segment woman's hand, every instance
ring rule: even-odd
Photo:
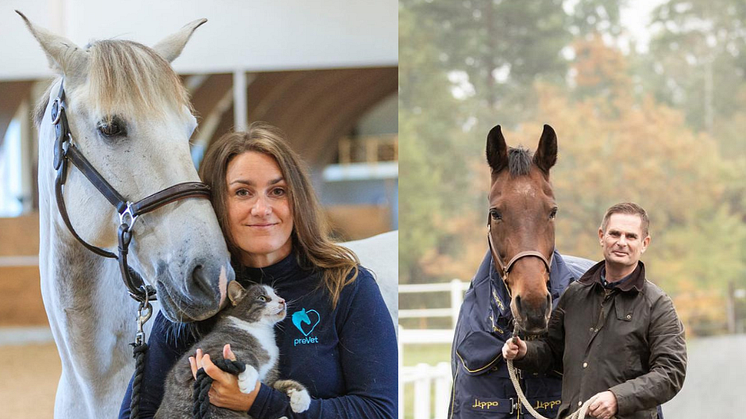
[[[506,360],[520,359],[524,357],[527,351],[527,347],[525,342],[517,336],[507,340],[502,349],[503,358]]]
[[[257,396],[260,388],[260,383],[257,379],[255,389],[246,395],[239,390],[238,377],[229,373],[223,371],[212,362],[209,354],[203,354],[202,349],[197,349],[195,357],[188,357],[193,375],[196,379],[197,372],[200,368],[204,368],[206,374],[214,380],[209,391],[208,395],[210,403],[216,406],[242,412],[248,412]],[[223,358],[229,360],[236,360],[235,354],[231,351],[229,343],[223,347]]]

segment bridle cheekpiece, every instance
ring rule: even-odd
[[[541,252],[534,250],[530,250],[522,251],[513,256],[507,264],[504,262],[502,257],[493,242],[491,231],[491,224],[488,217],[488,242],[492,258],[496,266],[499,267],[498,271],[504,284],[510,298],[512,299],[512,293],[507,281],[510,272],[517,261],[526,257],[538,257],[544,264],[548,274],[551,273],[551,266],[553,259],[553,251],[548,260]]]
[[[55,128],[56,138],[54,146],[54,167],[57,172],[55,182],[55,196],[60,215],[73,236],[89,250],[103,257],[117,259],[119,263],[121,275],[131,297],[141,303],[141,311],[144,305],[149,306],[148,301],[155,300],[156,290],[144,281],[140,275],[127,264],[127,256],[132,237],[132,228],[139,216],[153,211],[167,204],[183,199],[193,197],[210,199],[211,194],[209,185],[199,182],[183,182],[154,193],[136,202],[132,202],[126,199],[104,179],[76,146],[68,122],[65,107],[64,79],[62,79],[57,97],[53,103],[51,111],[52,124]],[[87,242],[80,237],[73,227],[67,212],[63,194],[67,175],[68,163],[73,164],[89,181],[116,209],[119,215],[120,223],[118,230],[118,255]]]

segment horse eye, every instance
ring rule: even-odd
[[[98,125],[98,129],[101,134],[106,137],[121,137],[126,136],[126,127],[124,121],[117,117],[113,117],[103,121]]]
[[[553,208],[550,213],[550,219],[555,219],[557,214],[558,208]]]
[[[496,221],[498,221],[502,220],[502,216],[499,211],[495,209],[491,209],[489,213],[492,219]]]

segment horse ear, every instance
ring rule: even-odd
[[[234,280],[229,283],[227,289],[228,293],[228,297],[234,307],[242,300],[246,293],[246,291],[242,285],[239,282]]]
[[[487,161],[493,174],[496,174],[508,166],[508,151],[506,143],[501,131],[500,125],[497,125],[490,130],[487,137],[486,153]]]
[[[177,32],[167,37],[152,47],[158,54],[169,62],[171,62],[177,58],[181,53],[184,47],[190,38],[192,34],[196,29],[208,20],[203,18],[190,22]]]
[[[86,75],[88,69],[89,53],[76,45],[64,37],[56,35],[34,24],[23,14],[20,11],[16,10],[23,20],[46,54],[51,68],[60,72],[72,83]]]
[[[537,149],[534,155],[534,162],[542,171],[548,175],[551,168],[555,165],[557,158],[557,139],[556,134],[552,127],[545,124]]]

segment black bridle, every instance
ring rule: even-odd
[[[61,217],[73,236],[89,250],[101,256],[118,260],[122,277],[131,297],[142,304],[149,306],[148,300],[155,300],[156,291],[152,286],[145,283],[141,275],[128,265],[127,258],[130,243],[132,239],[132,226],[139,216],[155,210],[165,205],[185,198],[194,197],[209,199],[211,195],[209,186],[200,182],[185,182],[174,185],[148,196],[136,202],[129,201],[110,185],[84,156],[74,143],[66,115],[64,83],[64,78],[60,84],[59,92],[52,106],[51,113],[52,123],[55,127],[56,137],[54,148],[54,167],[56,171],[55,190],[56,200]],[[63,189],[67,176],[68,163],[73,164],[117,210],[120,220],[118,231],[118,255],[88,243],[77,234],[69,219],[64,200]]]

